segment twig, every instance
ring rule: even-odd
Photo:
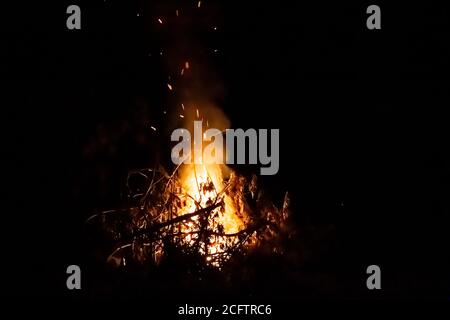
[[[192,213],[185,214],[177,217],[165,222],[151,226],[148,228],[137,231],[133,236],[134,237],[153,232],[174,224],[187,220],[195,216],[210,212],[221,205],[221,203],[218,203],[205,208],[203,208]]]

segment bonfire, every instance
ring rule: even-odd
[[[286,231],[289,212],[289,195],[285,194],[283,202],[278,206],[274,205],[268,196],[260,189],[256,176],[243,176],[224,164],[214,164],[195,161],[195,164],[182,164],[168,170],[159,163],[152,168],[131,171],[126,180],[126,201],[123,208],[99,212],[89,218],[87,223],[100,225],[111,244],[111,252],[108,252],[107,261],[116,266],[126,266],[130,260],[138,263],[158,265],[170,254],[170,248],[175,248],[187,255],[192,254],[200,256],[205,265],[220,269],[235,257],[239,257],[268,244],[271,251],[281,253],[282,249],[277,238]],[[217,128],[221,131],[230,127],[221,110],[214,108],[214,112],[203,102],[212,100],[207,93],[212,86],[208,77],[201,76],[212,72],[203,64],[176,59],[166,59],[171,72],[168,76],[171,82],[165,84],[177,107],[178,120],[191,125],[195,121],[205,121],[207,127]],[[174,29],[187,33],[195,19],[180,20],[178,8],[171,25]],[[163,28],[170,25],[165,19],[158,17],[157,21]],[[178,56],[179,44],[173,45],[174,57]],[[149,126],[154,133],[160,128],[154,123]]]
[[[166,254],[166,246],[176,247],[186,254],[196,254],[202,257],[205,264],[219,269],[236,255],[240,256],[268,244],[274,252],[281,253],[282,249],[278,244],[276,238],[286,230],[289,213],[289,197],[286,192],[282,206],[277,207],[265,196],[263,191],[259,189],[256,175],[249,178],[240,175],[225,165],[215,164],[181,164],[169,174],[161,165],[156,168],[131,171],[127,178],[127,207],[123,209],[103,211],[95,214],[88,219],[88,223],[100,222],[103,229],[107,233],[113,244],[111,253],[107,258],[107,262],[117,266],[125,266],[128,258],[140,263],[159,264]]]

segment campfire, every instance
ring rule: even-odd
[[[167,247],[177,248],[185,254],[201,255],[205,264],[219,269],[236,255],[240,256],[267,245],[275,252],[281,253],[282,249],[277,242],[277,237],[285,231],[289,212],[289,197],[286,192],[282,206],[278,208],[265,196],[263,191],[259,189],[255,175],[249,178],[240,175],[225,165],[213,164],[182,164],[169,174],[162,166],[151,169],[136,170],[129,173],[126,184],[128,205],[125,209],[104,211],[96,214],[88,219],[88,223],[99,222],[113,244],[111,253],[107,258],[107,262],[116,266],[126,266],[128,261],[158,265],[165,256]]]

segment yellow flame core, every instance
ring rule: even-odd
[[[225,165],[213,164],[189,164],[182,167],[180,173],[180,180],[185,198],[182,207],[179,211],[179,215],[192,213],[200,209],[209,207],[217,203],[217,201],[222,201],[222,206],[214,209],[208,216],[207,228],[214,233],[209,237],[209,243],[200,248],[200,253],[206,256],[206,260],[213,265],[219,266],[219,262],[213,262],[214,256],[225,252],[231,246],[237,243],[238,239],[236,236],[229,236],[237,233],[245,228],[245,224],[244,217],[240,216],[233,200],[223,189],[226,187],[223,173],[226,169]],[[199,237],[197,233],[200,227],[199,216],[194,216],[181,226],[181,232],[186,235],[183,242],[188,245],[193,245]]]

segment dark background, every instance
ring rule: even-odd
[[[449,145],[448,10],[434,3],[392,5],[378,2],[382,11],[382,30],[367,31],[365,10],[370,3],[355,5],[336,3],[311,4],[283,2],[203,1],[202,11],[190,10],[192,29],[186,31],[207,58],[209,68],[225,89],[215,100],[230,118],[234,128],[281,128],[280,170],[277,176],[261,178],[264,185],[278,202],[287,189],[292,195],[294,218],[306,247],[312,257],[296,270],[306,281],[282,282],[274,287],[272,282],[255,285],[263,296],[371,298],[446,298],[450,296],[449,225]],[[1,101],[1,131],[2,187],[1,191],[2,295],[34,295],[96,297],[96,293],[110,291],[89,288],[109,283],[102,267],[91,259],[82,223],[93,210],[118,206],[124,176],[129,169],[149,166],[155,158],[154,150],[169,152],[169,146],[148,128],[150,123],[164,127],[167,123],[162,114],[168,103],[164,59],[157,55],[162,48],[173,48],[180,38],[161,29],[155,22],[156,17],[177,7],[175,1],[130,1],[124,2],[78,1],[82,11],[82,30],[70,31],[65,28],[67,3],[7,6],[2,9],[1,69],[3,78]],[[65,268],[70,264],[79,264],[85,276],[81,293],[67,292]],[[372,264],[380,265],[382,272],[382,291],[375,293],[367,292],[365,268]],[[210,32],[213,25],[218,25],[218,32]]]

